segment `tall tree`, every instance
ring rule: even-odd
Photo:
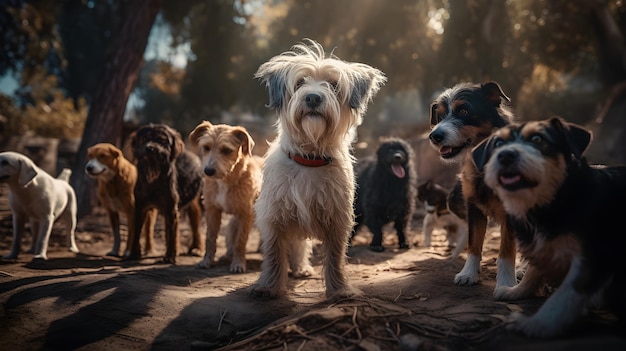
[[[71,183],[75,190],[78,198],[79,217],[89,213],[93,207],[91,199],[92,195],[92,185],[82,169],[86,161],[86,149],[95,143],[104,142],[119,144],[122,133],[123,119],[127,100],[135,85],[143,61],[143,57],[150,31],[163,0],[125,0],[121,21],[121,30],[107,51],[105,63],[101,78],[96,88],[87,118],[83,135],[79,148],[71,179]]]

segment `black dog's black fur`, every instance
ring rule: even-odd
[[[370,249],[376,252],[381,252],[385,249],[382,244],[383,226],[388,223],[393,222],[398,238],[399,248],[404,249],[409,248],[406,237],[412,215],[415,207],[416,195],[416,176],[414,164],[414,153],[411,146],[405,141],[399,138],[387,138],[382,140],[375,156],[362,158],[355,167],[357,185],[354,206],[356,223],[353,229],[350,239],[356,234],[362,225],[366,225],[373,234]],[[397,177],[391,169],[394,164],[402,168],[404,173],[402,178]]]
[[[135,161],[137,165],[138,177],[134,192],[136,206],[135,211],[135,217],[136,223],[143,223],[146,214],[149,209],[155,208],[165,217],[166,243],[166,248],[165,262],[175,263],[178,252],[179,232],[179,210],[189,205],[189,216],[194,236],[194,242],[190,251],[196,246],[200,246],[199,235],[194,232],[198,230],[201,214],[200,203],[199,199],[202,187],[202,174],[201,163],[197,155],[185,149],[184,143],[179,133],[172,128],[164,124],[149,124],[138,129],[131,137],[131,144]],[[134,237],[133,250],[130,254],[129,259],[139,259],[141,255],[139,240],[139,225]]]

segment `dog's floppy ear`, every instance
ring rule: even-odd
[[[194,146],[197,146],[198,142],[198,139],[203,135],[207,133],[213,126],[209,121],[204,121],[195,127],[193,131],[189,134],[188,139],[190,143]]]
[[[501,98],[510,103],[510,98],[506,95],[504,93],[498,83],[492,81],[481,85],[481,89],[484,95],[488,101],[492,102],[493,105],[497,107],[501,104]]]
[[[22,187],[26,187],[35,177],[38,173],[35,168],[33,162],[29,160],[20,158],[18,161],[19,168],[18,181]]]
[[[235,137],[241,141],[242,151],[245,155],[251,156],[252,154],[252,150],[255,144],[252,138],[249,134],[244,128],[240,127],[235,127],[233,131],[232,132]]]
[[[569,123],[559,117],[554,117],[549,120],[551,126],[559,133],[563,136],[571,152],[575,159],[580,159],[582,155],[591,142],[592,138],[591,132],[581,126],[571,123]]]
[[[283,74],[282,74],[276,69],[272,69],[271,61],[261,65],[259,69],[255,74],[255,78],[259,78],[263,82],[264,82],[268,90],[269,98],[269,103],[265,106],[272,109],[278,109],[283,107],[286,93],[286,82]]]
[[[107,148],[108,150],[114,158],[118,158],[121,156],[119,151],[115,146],[111,144],[107,144]]]
[[[476,168],[479,172],[483,172],[484,166],[488,161],[492,154],[495,137],[491,135],[491,137],[484,140],[475,147],[471,152],[472,160]]]
[[[185,148],[185,145],[183,140],[179,132],[175,130],[172,129],[173,140],[172,143],[172,151],[170,157],[171,161],[175,160],[178,156],[182,154]]]
[[[439,122],[437,114],[438,104],[437,102],[433,102],[431,105],[430,110],[430,125],[433,126],[434,126],[439,123]]]
[[[386,78],[380,70],[373,68],[364,64],[356,63],[349,65],[353,68],[354,72],[351,78],[353,87],[349,97],[349,104],[352,109],[359,110],[361,114],[366,111],[366,106],[369,102],[376,94],[382,86],[386,82]]]

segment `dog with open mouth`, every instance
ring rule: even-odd
[[[568,330],[588,308],[596,307],[598,302],[614,311],[623,324],[626,313],[626,264],[622,255],[626,237],[615,230],[622,227],[623,203],[626,196],[626,166],[607,166],[589,165],[582,155],[591,141],[591,133],[584,128],[556,117],[546,120],[514,124],[500,130],[475,148],[472,155],[477,169],[485,174],[485,182],[500,198],[506,212],[508,225],[513,228],[522,255],[528,262],[528,268],[520,283],[514,287],[499,287],[499,295],[504,299],[515,299],[537,295],[547,283],[558,288],[531,317],[514,313],[511,327],[531,337],[552,337]]]
[[[515,118],[509,106],[510,100],[496,81],[482,84],[461,83],[442,92],[432,103],[430,114],[431,130],[429,137],[431,144],[439,151],[441,160],[445,162],[463,162],[459,183],[453,189],[450,194],[451,209],[464,208],[466,213],[455,213],[461,218],[466,217],[468,225],[468,254],[464,267],[455,277],[455,283],[459,285],[472,285],[478,282],[483,245],[489,218],[493,218],[501,227],[501,240],[497,264],[496,293],[501,286],[513,286],[517,283],[515,271],[516,248],[513,234],[506,223],[506,215],[500,201],[493,191],[484,183],[483,174],[477,171],[470,155],[471,149],[490,136],[494,131],[511,123]],[[453,199],[463,199],[464,204],[455,203]]]
[[[410,220],[415,208],[416,188],[416,174],[414,164],[414,152],[409,143],[400,138],[387,137],[382,139],[377,149],[376,154],[359,160],[355,167],[357,182],[354,205],[355,213],[355,224],[350,239],[358,232],[360,228],[364,225],[373,233],[369,249],[375,252],[384,252],[383,242],[383,225],[393,222],[397,236],[399,249],[406,249],[410,247],[406,237],[410,229]]]

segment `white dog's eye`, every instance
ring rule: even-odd
[[[227,148],[223,148],[222,147],[221,152],[223,155],[228,155],[232,153],[234,151],[231,149]]]
[[[306,79],[302,78],[300,79],[296,82],[295,90],[299,89],[303,84],[304,86],[305,81],[305,80]]]
[[[203,151],[208,153],[209,151],[210,153],[211,147],[207,145],[204,145],[202,149],[203,149]]]
[[[334,91],[337,91],[338,89],[338,82],[336,81],[330,81],[328,82],[330,86],[331,86]]]

